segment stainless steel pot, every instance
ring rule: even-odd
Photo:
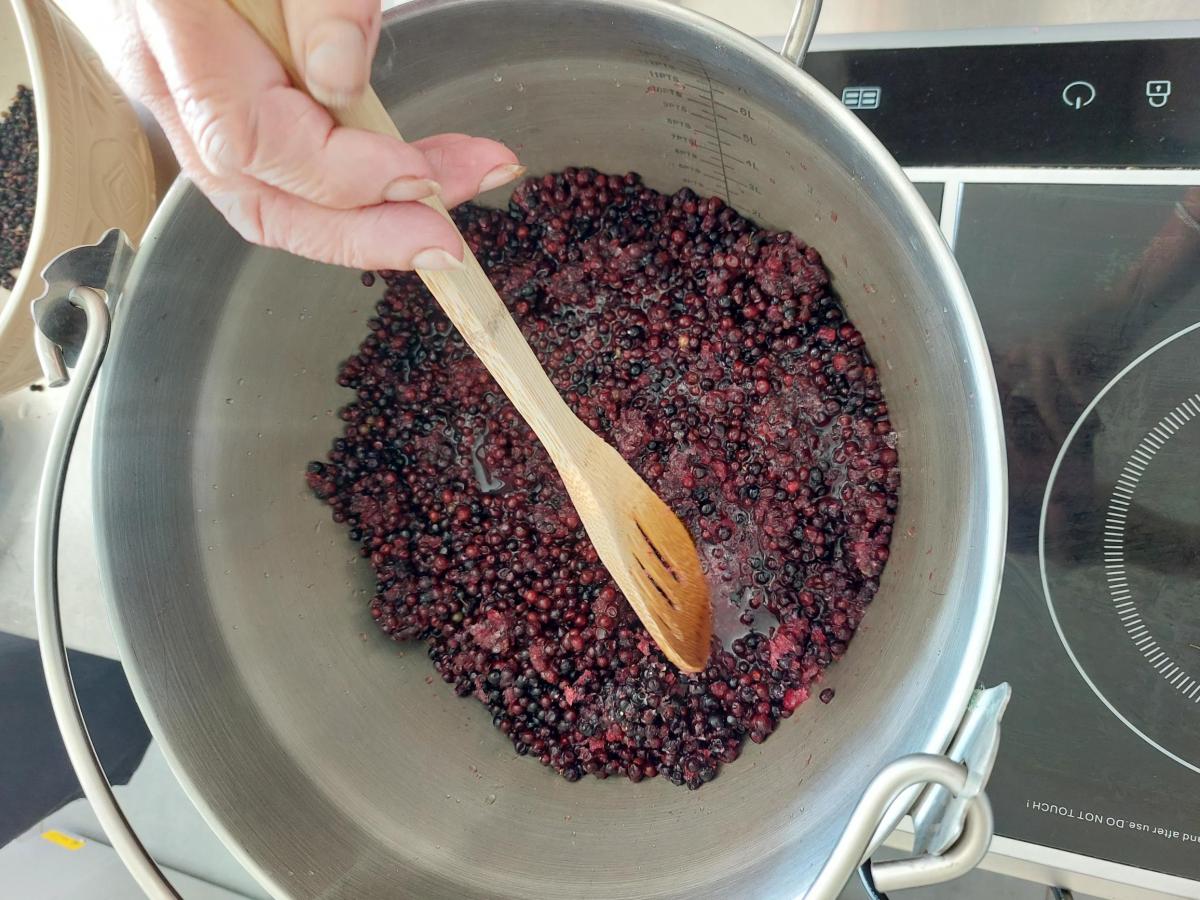
[[[974,768],[941,758],[967,710],[992,624],[1005,538],[1005,470],[997,395],[983,337],[963,281],[936,225],[896,164],[860,123],[808,75],[742,34],[657,0],[444,0],[403,5],[386,17],[374,82],[406,136],[461,129],[507,140],[535,173],[583,163],[609,171],[638,170],[653,187],[716,193],[766,225],[793,230],[822,251],[844,304],[869,341],[901,437],[902,500],[883,586],[846,658],[827,673],[837,701],[805,704],[765,745],[752,745],[711,784],[692,794],[663,782],[567,781],[515,753],[478,706],[425,679],[431,670],[418,644],[401,652],[366,623],[363,598],[372,575],[303,484],[304,465],[325,450],[347,396],[332,380],[337,362],[355,350],[377,292],[359,286],[358,274],[247,246],[186,181],[174,185],[134,258],[117,237],[52,264],[38,309],[44,364],[57,381],[66,377],[60,347],[80,356],[70,406],[81,406],[104,346],[107,312],[95,288],[104,290],[115,312],[95,431],[95,505],[106,591],[127,671],[147,718],[188,792],[223,839],[273,894],[292,897],[829,897],[911,804],[921,782],[936,781],[960,798],[954,805],[926,792],[922,839],[929,850],[954,845],[948,856],[875,871],[884,888],[944,878],[979,859],[991,828],[980,786],[995,741],[992,727]],[[42,605],[54,603],[53,514],[77,415],[66,415],[57,432],[44,488],[38,590]],[[59,695],[56,704],[75,760],[87,767],[75,712]],[[42,626],[52,684],[64,682],[52,613]],[[798,12],[789,49],[799,59],[815,19],[811,4]],[[124,852],[151,891],[164,891],[126,834]],[[122,824],[93,777],[88,785],[114,830]],[[979,737],[971,728],[951,755],[961,759]],[[81,351],[77,321],[83,309],[90,324]]]

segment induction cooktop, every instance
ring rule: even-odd
[[[1013,847],[1040,848],[1047,874],[1069,853],[1073,871],[1101,870],[1115,882],[1200,898],[1200,64],[1200,39],[1164,27],[1154,38],[1092,40],[1085,30],[1062,42],[1041,38],[1015,45],[897,47],[813,52],[805,66],[867,124],[907,169],[953,246],[982,320],[997,376],[1007,433],[1010,507],[1009,546],[995,630],[982,675],[983,684],[1010,682],[1013,692],[989,794],[995,809],[997,835]]]

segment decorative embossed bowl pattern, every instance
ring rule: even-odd
[[[77,245],[95,242],[110,227],[120,227],[135,243],[141,236],[155,208],[154,170],[149,148],[134,111],[81,33],[50,0],[0,0],[0,101],[6,109],[22,83],[33,89],[38,121],[39,165],[37,205],[27,257],[12,292],[0,291],[0,395],[28,385],[40,372],[34,351],[33,326],[29,303],[42,292],[41,271],[58,254]]]

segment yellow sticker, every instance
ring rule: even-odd
[[[85,843],[83,839],[76,838],[56,830],[48,830],[41,835],[44,839],[69,850],[77,850],[83,847]]]

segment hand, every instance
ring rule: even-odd
[[[291,84],[281,64],[249,24],[223,0],[117,0],[124,45],[116,74],[125,89],[149,109],[165,131],[183,171],[246,240],[327,262],[365,269],[454,268],[461,258],[462,244],[453,227],[434,211],[415,201],[438,192],[448,208],[517,178],[523,173],[514,154],[500,143],[459,134],[442,134],[411,142],[336,125],[326,109]],[[312,96],[329,106],[343,105],[365,90],[380,28],[380,0],[282,0],[294,57]]]

